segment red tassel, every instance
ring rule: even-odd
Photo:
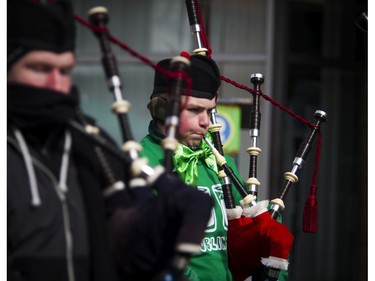
[[[311,192],[305,204],[303,216],[303,231],[309,233],[316,233],[317,231],[318,217],[318,202],[315,194],[316,192],[316,185],[312,185],[311,188]]]
[[[318,217],[318,204],[316,195],[317,189],[317,182],[319,165],[321,145],[322,140],[320,131],[319,130],[315,158],[315,164],[312,183],[309,196],[305,204],[303,218],[303,231],[309,233],[317,233]]]

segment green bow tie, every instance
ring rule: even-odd
[[[217,173],[218,172],[216,159],[207,143],[203,139],[201,143],[195,151],[185,145],[179,144],[173,156],[173,162],[175,167],[177,171],[180,176],[187,184],[195,186],[197,185],[198,175],[198,168],[197,164],[199,159],[203,159],[207,166],[211,169]],[[205,135],[210,139],[212,138],[210,134]]]

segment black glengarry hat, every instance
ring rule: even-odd
[[[212,98],[216,97],[218,88],[219,88],[221,82],[220,77],[220,72],[217,65],[215,61],[206,56],[200,55],[192,55],[190,58],[191,65],[186,72],[192,80],[191,87],[190,96],[200,98],[212,99]],[[151,100],[155,94],[160,93],[169,93],[170,88],[170,79],[166,76],[156,70],[154,78],[154,88],[151,96]],[[168,71],[171,59],[164,59],[157,64]],[[186,93],[185,91],[182,93]]]
[[[21,57],[28,52],[34,50],[40,50],[60,53],[68,51],[74,51],[75,45],[75,27],[73,11],[71,2],[67,0],[54,0],[48,1],[26,0],[7,0],[7,62],[8,68]]]

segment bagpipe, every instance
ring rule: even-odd
[[[229,224],[227,240],[229,264],[234,280],[241,281],[251,276],[253,280],[277,280],[281,270],[288,270],[288,258],[293,242],[293,236],[285,225],[277,221],[285,207],[284,201],[292,184],[298,181],[297,173],[306,159],[311,149],[315,137],[319,135],[312,189],[305,208],[304,221],[304,231],[309,232],[316,232],[316,221],[309,223],[309,219],[317,220],[316,182],[321,140],[320,125],[327,120],[327,114],[321,110],[317,110],[314,115],[316,122],[311,124],[276,102],[261,92],[261,85],[265,82],[262,73],[251,74],[250,81],[253,85],[253,89],[239,84],[221,75],[222,80],[250,92],[253,96],[250,120],[250,147],[246,150],[250,157],[249,170],[249,177],[245,182],[237,178],[226,162],[223,151],[223,147],[220,137],[220,131],[221,125],[217,123],[214,110],[212,114],[210,131],[213,136],[214,144],[205,138],[216,157],[219,168],[218,176],[221,180],[224,200]],[[257,202],[258,190],[260,183],[257,177],[257,160],[262,150],[258,147],[260,132],[261,116],[260,107],[260,97],[264,98],[310,126],[311,130],[301,145],[295,157],[291,171],[284,174],[285,181],[277,198],[273,199],[269,208],[269,200]],[[210,56],[212,52],[205,32],[198,0],[186,0],[186,7],[191,31],[196,39],[196,45],[195,54]],[[236,206],[232,195],[231,182],[242,197],[241,206]]]
[[[133,140],[128,118],[130,103],[123,98],[121,81],[117,66],[117,61],[111,49],[111,36],[106,26],[109,19],[108,12],[105,7],[94,7],[88,13],[89,23],[76,16],[79,22],[92,30],[99,42],[102,55],[102,63],[109,89],[113,96],[112,111],[117,115],[124,143],[120,150],[100,136],[99,129],[85,122],[84,118],[70,123],[71,128],[81,133],[94,143],[98,158],[108,182],[108,187],[103,191],[103,195],[112,211],[109,224],[111,247],[120,277],[129,280],[184,280],[183,274],[192,254],[199,253],[201,241],[208,222],[213,204],[212,199],[207,195],[186,185],[171,173],[171,156],[177,144],[175,135],[178,124],[179,100],[183,79],[189,85],[189,79],[183,70],[190,66],[189,56],[177,56],[171,60],[170,70],[159,69],[172,78],[172,93],[174,97],[170,106],[171,110],[166,120],[168,131],[167,135],[163,142],[165,154],[165,161],[163,166],[151,167],[146,158],[142,158],[140,152],[142,148],[139,143]],[[118,180],[111,168],[111,164],[105,157],[105,151],[110,153],[125,163],[127,178]]]
[[[114,249],[117,265],[124,272],[124,276],[135,279],[176,280],[180,278],[189,261],[190,255],[199,251],[199,247],[213,203],[204,196],[193,207],[189,199],[199,195],[170,174],[172,155],[177,143],[175,136],[177,129],[180,106],[179,101],[182,80],[184,80],[188,91],[189,77],[185,76],[184,71],[189,65],[188,56],[178,56],[172,60],[170,71],[160,68],[110,35],[107,28],[108,14],[105,8],[99,7],[91,10],[89,14],[90,24],[76,16],[80,23],[93,30],[100,43],[103,55],[102,60],[109,87],[115,99],[112,109],[118,116],[122,129],[124,141],[120,157],[128,164],[130,179],[127,187],[118,184],[107,189],[105,193],[108,197],[115,198],[125,189],[130,191],[134,199],[130,207],[120,203],[112,229],[116,235]],[[296,155],[291,172],[285,173],[285,183],[276,199],[272,200],[270,209],[268,200],[257,201],[259,182],[257,178],[257,158],[262,151],[258,146],[261,116],[260,109],[260,96],[292,114],[286,109],[262,93],[260,88],[264,80],[263,74],[256,73],[250,77],[255,90],[238,84],[222,75],[222,80],[253,94],[250,135],[252,144],[247,150],[250,156],[249,178],[246,182],[236,177],[231,168],[226,165],[220,134],[221,125],[217,123],[214,110],[211,117],[212,124],[210,130],[214,140],[214,145],[206,139],[216,157],[219,168],[218,176],[222,183],[222,187],[229,225],[227,241],[228,247],[229,266],[235,280],[243,280],[250,276],[255,280],[277,280],[280,270],[287,270],[289,253],[293,242],[293,237],[286,226],[276,220],[284,208],[283,201],[292,184],[298,181],[297,173],[306,159],[316,135],[320,141],[320,124],[328,119],[326,113],[320,110],[315,112],[316,123],[312,124],[302,118],[298,118],[311,127],[311,131]],[[127,116],[130,106],[122,97],[121,91],[122,87],[115,60],[110,47],[111,41],[149,65],[173,79],[166,120],[167,135],[162,144],[166,155],[163,167],[152,168],[147,164],[147,160],[139,157],[141,148],[131,137]],[[211,56],[211,51],[201,18],[198,0],[185,0],[191,29],[196,38],[198,48],[194,50],[195,54]],[[232,183],[242,196],[241,206],[235,206],[231,188]],[[309,202],[310,215],[314,217],[314,209],[316,188],[312,187]],[[108,147],[96,134],[91,133],[92,139],[109,151],[114,149]],[[86,129],[79,124],[71,125],[82,132],[96,130]],[[176,209],[179,216],[171,217],[167,209]],[[134,242],[132,238],[147,241],[144,246]],[[154,197],[151,190],[157,190],[158,196]],[[168,188],[172,185],[179,186],[181,189]],[[199,212],[199,221],[193,219]],[[184,193],[189,193],[188,197],[181,198]],[[153,254],[147,257],[151,247]],[[309,230],[314,233],[314,226]],[[317,173],[313,172],[315,181]]]

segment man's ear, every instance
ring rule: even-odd
[[[164,123],[165,117],[166,117],[167,105],[167,98],[164,96],[156,96],[152,98],[147,105],[148,110],[149,110],[152,117],[154,119],[163,123]]]

